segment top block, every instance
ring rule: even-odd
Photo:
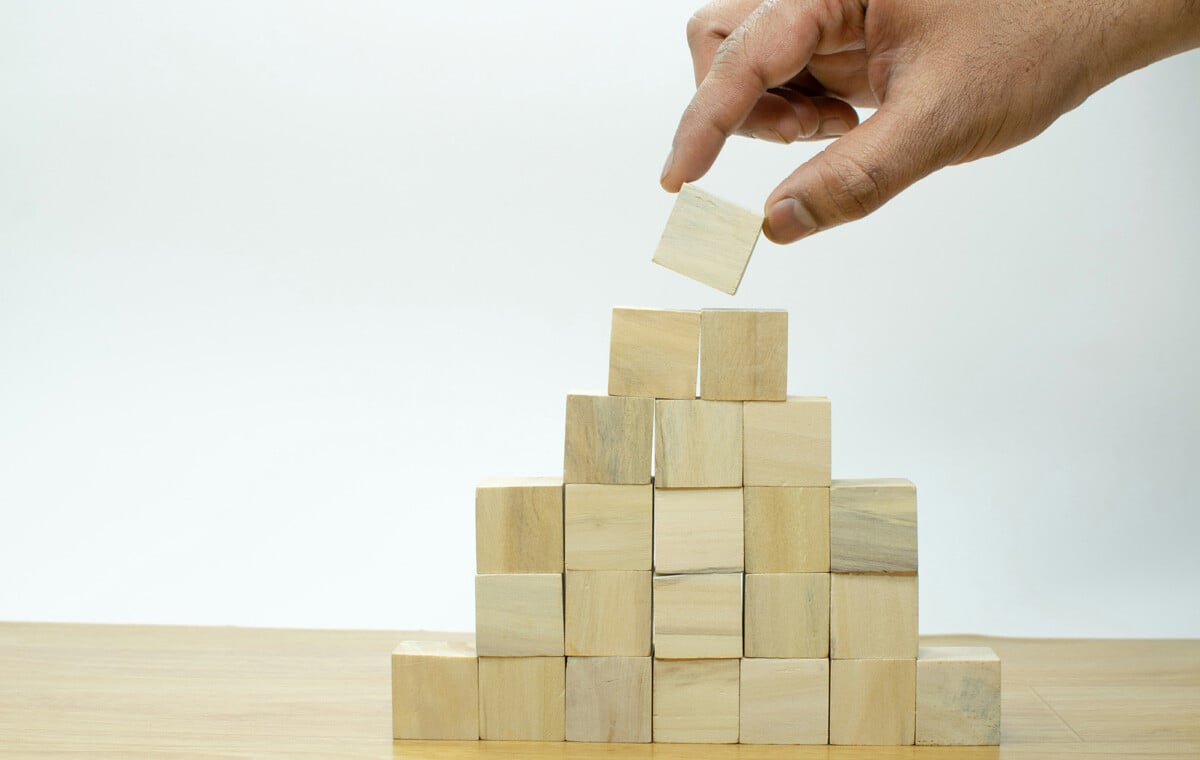
[[[650,484],[655,400],[648,398],[572,394],[567,396],[564,459],[564,482],[596,484]]]
[[[787,394],[787,357],[788,315],[784,310],[702,310],[701,320],[700,397],[707,400],[748,401],[785,401]]]
[[[608,394],[615,396],[633,396],[674,399],[694,399],[696,393],[698,358],[700,339],[700,313],[696,311],[614,308],[612,316]]]
[[[762,229],[763,217],[718,198],[692,185],[684,184],[679,193],[652,261],[685,276],[731,295],[735,294]]]

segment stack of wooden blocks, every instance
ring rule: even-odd
[[[486,481],[476,491],[476,645],[404,641],[392,655],[394,736],[399,739],[491,739],[552,741],[898,745],[999,743],[1000,662],[989,649],[918,648],[916,487],[906,479],[831,480],[831,405],[825,397],[787,395],[787,313],[782,311],[614,309],[612,321],[609,385],[606,395],[568,395],[563,477]]]

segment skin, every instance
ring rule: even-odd
[[[1098,90],[1126,73],[1200,45],[1200,0],[869,0],[718,0],[700,9],[687,25],[698,90],[682,116],[660,182],[671,193],[708,172],[729,135],[737,134],[778,142],[836,138],[825,150],[799,167],[772,192],[765,203],[765,234],[776,243],[790,243],[815,232],[866,216],[913,183],[940,168],[994,155],[1031,139]],[[877,112],[860,124],[855,107],[875,108]]]

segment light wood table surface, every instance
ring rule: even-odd
[[[963,636],[924,636],[921,643],[992,646],[1003,659],[1003,745],[999,748],[884,748],[549,744],[490,742],[395,742],[390,739],[389,651],[402,639],[448,637],[416,632],[315,631],[220,628],[0,623],[0,757],[223,758],[285,757],[290,758],[706,758],[880,758],[1159,758],[1177,760],[1200,758],[1200,641],[1029,640]]]

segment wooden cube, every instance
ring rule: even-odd
[[[920,647],[916,668],[916,743],[920,745],[996,745],[1000,743],[1001,729],[1001,663],[994,651],[986,647]]]
[[[563,596],[562,574],[503,574],[476,576],[476,628],[477,648],[480,656],[518,657],[523,656],[560,656],[564,655]]]
[[[744,407],[744,449],[743,478],[746,485],[761,486],[829,486],[831,482],[831,405],[826,397],[790,396],[784,402],[745,402]]]
[[[614,308],[612,318],[608,391],[609,395],[680,399],[692,399],[696,397],[700,335],[700,315],[698,311]]]
[[[735,659],[725,660],[696,660],[674,661],[655,659],[653,678],[653,742],[700,743],[737,743],[739,736],[739,703],[740,661]]]
[[[743,659],[741,663],[740,698],[740,742],[744,744],[824,744],[828,743],[829,659]]]
[[[652,485],[616,485],[570,484],[565,487],[565,565],[568,570],[651,570],[653,565],[653,527],[654,497]]]
[[[479,716],[480,738],[487,740],[562,741],[565,737],[565,657],[480,657],[479,662]]]
[[[644,743],[652,740],[652,661],[650,657],[567,657],[566,736],[567,741]]]
[[[741,572],[744,566],[743,515],[743,492],[738,488],[706,489],[656,490],[654,515],[655,531],[655,570],[661,574],[729,572]]]
[[[763,217],[710,194],[690,184],[683,184],[653,258],[653,262],[728,294],[735,295],[762,228]]]
[[[829,651],[830,576],[826,573],[781,573],[777,574],[746,574],[744,581],[745,606],[744,623],[744,656],[748,658],[828,658]]]
[[[830,636],[831,658],[838,659],[916,659],[918,647],[918,576],[834,574],[831,581]]]
[[[701,318],[700,398],[711,400],[746,401],[785,401],[787,388],[787,311],[702,310]]]
[[[397,739],[451,740],[475,740],[479,739],[477,659],[474,642],[403,641],[392,652],[392,704],[393,736]]]
[[[547,478],[514,478],[485,480],[476,490],[476,542],[477,572],[482,574],[505,573],[561,573],[563,569],[563,487],[561,477]]]
[[[564,462],[564,483],[625,484],[646,484],[650,483],[653,431],[654,400],[649,398],[572,394],[567,396]]]
[[[915,485],[906,479],[878,479],[840,480],[833,481],[830,491],[830,559],[833,572],[917,572],[917,510]]]
[[[743,410],[741,404],[695,400],[658,400],[656,404],[655,482],[656,488],[714,488],[742,486],[742,450]]]
[[[820,487],[747,487],[743,489],[744,513],[744,560],[746,573],[809,572],[830,572],[829,541],[829,489]]]
[[[879,659],[875,660],[831,660],[829,710],[829,742],[836,745],[910,745],[914,744],[916,661],[912,659],[896,660]]]
[[[653,590],[653,633],[654,657],[661,659],[699,659],[738,658],[742,656],[742,574],[692,574],[682,575],[655,576]]]
[[[565,600],[565,647],[568,656],[621,656],[636,657],[649,656],[651,652],[651,611],[652,573],[648,571],[568,571],[566,575]]]

